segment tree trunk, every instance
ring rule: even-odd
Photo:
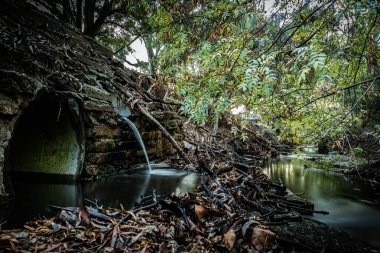
[[[67,23],[67,24],[71,24],[73,20],[73,16],[71,3],[70,0],[64,0],[62,1],[63,9],[63,21]]]
[[[94,33],[93,29],[95,12],[95,0],[85,0],[84,13],[85,20],[85,24],[84,33],[89,36],[92,37],[94,37]]]
[[[76,16],[75,25],[79,30],[83,32],[82,21],[83,23],[83,0],[77,0],[76,5]]]
[[[155,75],[155,57],[153,49],[152,42],[151,38],[149,36],[145,36],[143,37],[145,45],[147,51],[149,67],[149,71],[150,75]]]
[[[98,13],[98,16],[96,20],[93,25],[92,30],[92,37],[93,37],[98,33],[108,16],[110,16],[110,15],[112,11],[112,6],[111,1],[105,1],[101,9]]]

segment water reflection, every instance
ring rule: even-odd
[[[178,195],[182,195],[186,192],[194,192],[199,183],[199,176],[194,173],[185,173],[180,171],[164,169],[155,173],[143,175],[136,175],[112,177],[107,178],[94,182],[68,183],[56,183],[16,181],[13,186],[17,194],[17,198],[6,206],[1,206],[0,221],[8,220],[4,227],[9,228],[21,227],[25,221],[44,216],[51,217],[57,214],[56,210],[47,209],[47,205],[70,206],[77,206],[83,203],[84,198],[93,200],[98,199],[100,204],[106,207],[120,207],[120,203],[127,209],[131,208],[135,202],[139,202],[141,195],[148,195],[151,188],[156,188],[158,194],[170,194],[174,192]]]
[[[340,228],[351,234],[353,237],[367,241],[376,246],[380,246],[380,208],[378,200],[377,202],[378,197],[370,186],[350,180],[341,175],[327,172],[316,169],[304,169],[304,162],[299,159],[294,159],[283,158],[268,163],[265,173],[273,180],[280,178],[283,182],[292,192],[297,193],[304,192],[302,197],[309,200],[314,203],[316,210],[324,210],[331,213],[327,215],[316,214],[314,218],[326,223]]]

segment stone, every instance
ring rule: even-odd
[[[157,153],[157,149],[155,148],[149,148],[145,151],[147,151],[148,155],[153,155]],[[139,150],[137,151],[136,152],[136,156],[143,157],[144,157],[144,153],[143,150]]]
[[[0,163],[1,165],[4,161],[4,152],[5,152],[4,148],[0,146]]]
[[[2,124],[0,121],[0,146],[6,145],[10,139],[11,138],[11,134],[10,129],[9,131],[10,126],[6,124]]]
[[[179,119],[180,117],[177,112],[165,111],[152,111],[151,113],[155,118],[161,122],[163,120]]]
[[[88,132],[87,136],[90,137],[111,137],[120,136],[121,133],[119,128],[109,128],[108,126],[102,125],[98,125],[100,126],[96,126]]]
[[[107,163],[110,159],[110,153],[87,153],[86,156],[86,162],[88,162],[92,164],[102,164]]]
[[[16,115],[19,111],[18,106],[20,105],[15,100],[9,97],[2,94],[0,94],[0,115],[12,116]]]
[[[116,151],[118,152],[114,152],[96,153],[87,153],[86,156],[86,161],[92,164],[113,164],[111,163],[115,160],[127,159],[127,152],[123,151]]]
[[[88,96],[92,98],[99,99],[99,100],[111,102],[111,94],[102,89],[99,88],[95,86],[93,86],[86,84],[82,84],[82,88],[84,93]]]
[[[111,104],[102,100],[93,99],[89,99],[89,100],[84,101],[84,109],[87,110],[91,111],[108,112],[114,112],[114,109]]]
[[[93,176],[97,175],[98,173],[98,165],[89,165],[85,166],[85,171],[88,175]]]
[[[87,148],[88,152],[107,152],[115,150],[118,147],[117,144],[114,139],[97,139],[94,141],[89,141],[87,144]]]
[[[178,128],[178,125],[177,120],[172,120],[168,121],[165,125],[165,128],[168,130],[173,130]]]
[[[118,114],[114,111],[112,112],[105,112],[101,113],[98,118],[101,123],[112,127],[116,127],[120,128],[121,126],[117,120]]]
[[[39,80],[32,78],[24,73],[12,70],[10,70],[0,69],[0,74],[1,72],[0,78],[1,88],[2,90],[13,94],[18,93],[35,94],[44,86]]]
[[[150,132],[142,132],[141,135],[144,141],[144,142],[148,142],[154,140],[161,139],[162,137],[162,133],[159,131],[152,131]]]
[[[167,139],[163,139],[162,142],[162,150],[163,154],[174,154],[175,152],[175,150],[172,145]]]

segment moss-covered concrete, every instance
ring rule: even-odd
[[[26,172],[55,174],[76,175],[80,162],[80,155],[81,153],[79,140],[76,129],[73,124],[67,105],[64,101],[60,102],[56,101],[49,97],[40,98],[39,100],[26,111],[19,121],[13,135],[13,140],[11,144],[10,155],[11,170],[18,172]]]

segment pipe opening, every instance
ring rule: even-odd
[[[74,179],[79,175],[83,164],[82,159],[83,155],[82,144],[83,139],[81,135],[83,131],[81,124],[76,124],[75,119],[80,116],[75,114],[68,101],[48,94],[42,96],[28,108],[25,111],[19,120],[13,135],[9,155],[9,170],[11,177],[26,178],[25,173],[37,178],[52,176],[62,176],[67,179]]]

